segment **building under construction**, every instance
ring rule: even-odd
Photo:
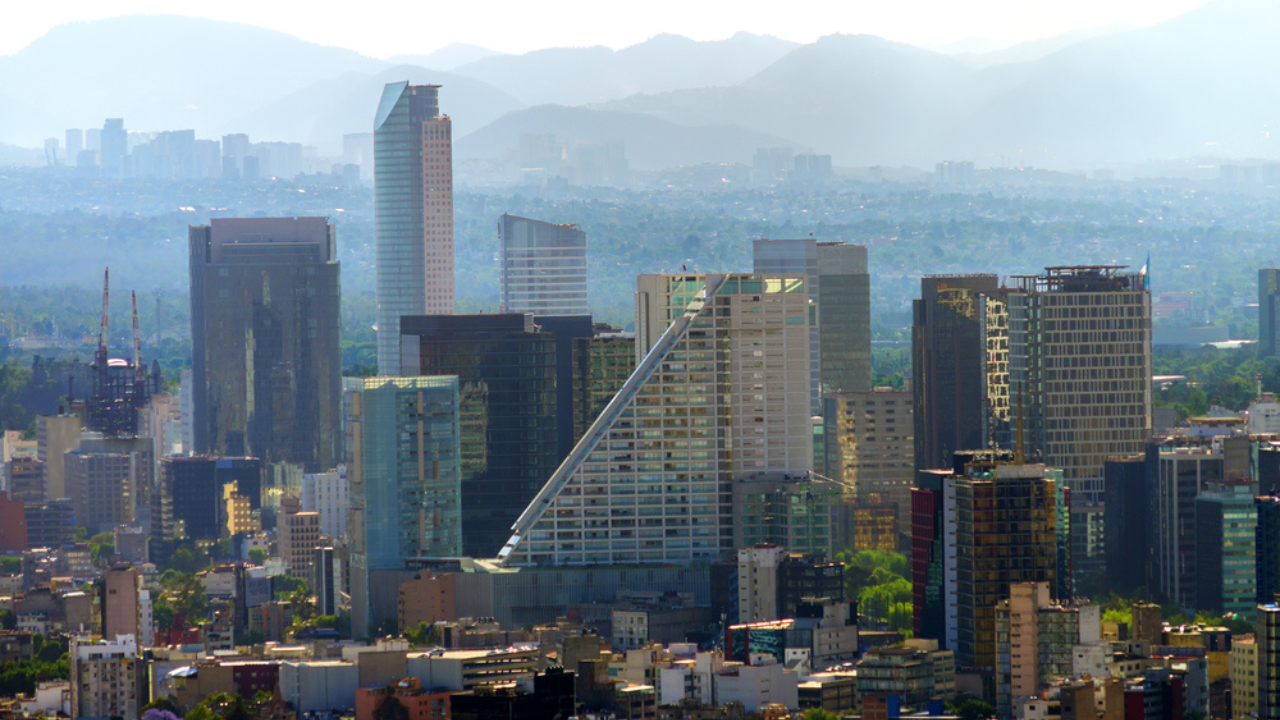
[[[147,406],[152,396],[160,392],[160,369],[157,361],[150,369],[141,363],[140,342],[136,293],[132,297],[132,332],[133,344],[131,360],[109,357],[107,346],[109,296],[109,270],[104,273],[104,285],[101,322],[98,346],[90,366],[91,392],[84,402],[85,428],[110,437],[132,437],[138,435],[139,411]]]

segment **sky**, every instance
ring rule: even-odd
[[[354,3],[304,3],[291,0],[57,0],[45,3],[5,0],[4,19],[0,26],[0,55],[12,55],[59,24],[135,14],[174,14],[245,23],[288,33],[304,40],[351,49],[373,57],[428,53],[455,42],[474,44],[499,52],[520,53],[543,48],[601,45],[619,49],[666,31],[699,40],[719,40],[744,31],[805,43],[833,33],[866,33],[925,47],[937,47],[977,40],[987,50],[1082,29],[1115,25],[1140,27],[1159,22],[1203,4],[1206,0],[800,0],[785,2],[705,0],[649,0],[624,4],[597,0],[416,0],[364,0]]]

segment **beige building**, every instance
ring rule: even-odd
[[[899,534],[910,535],[910,494],[914,481],[914,420],[912,394],[881,387],[869,392],[844,392],[825,397],[824,428],[826,472],[828,477],[846,486],[857,499],[878,494],[895,507],[896,526]]]
[[[82,421],[78,415],[62,414],[55,416],[37,416],[37,459],[45,465],[45,498],[51,500],[68,497],[65,484],[64,465],[64,457],[66,453],[76,448],[79,442],[82,428]]]
[[[320,542],[320,515],[315,512],[301,511],[282,514],[278,534],[279,552],[291,575],[304,578],[308,577],[315,560],[315,551]]]
[[[1106,458],[1142,453],[1151,428],[1152,323],[1150,291],[1145,288],[1145,275],[1128,272],[1118,266],[1048,267],[1043,275],[1014,278],[1016,286],[1008,291],[1009,369],[1011,404],[1023,407],[1025,422],[1024,452],[1052,467],[1061,468],[1075,504],[1102,502],[1102,469]]]
[[[1258,713],[1258,645],[1253,636],[1244,636],[1232,639],[1230,654],[1229,674],[1232,692],[1232,719],[1243,720]]]
[[[636,299],[637,369],[521,516],[501,557],[512,564],[573,564],[679,563],[714,559],[733,548],[730,482],[763,473],[808,474],[813,464],[809,382],[809,326],[814,316],[803,277],[684,274],[639,276]]]
[[[135,520],[136,480],[141,469],[136,466],[143,459],[133,453],[99,452],[77,450],[64,454],[65,494],[72,499],[77,524],[88,528],[91,534],[110,531],[120,524],[132,524]]]
[[[228,536],[234,536],[240,534],[252,534],[258,532],[260,528],[253,518],[249,498],[238,491],[238,481],[233,481],[223,486],[223,499],[226,522],[225,530]]]
[[[101,611],[103,618],[103,637],[114,637],[128,635],[140,639],[143,635],[140,623],[140,589],[141,579],[138,569],[123,564],[106,571],[103,579],[105,594]]]

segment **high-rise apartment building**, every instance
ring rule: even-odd
[[[1011,584],[1008,599],[1001,601],[996,608],[997,646],[996,684],[997,692],[996,713],[999,718],[1013,718],[1013,704],[1018,698],[1038,697],[1050,683],[1076,676],[1074,655],[1081,646],[1098,646],[1102,642],[1100,607],[1095,605],[1070,606],[1053,602],[1047,582],[1023,582]]]
[[[813,462],[809,383],[809,327],[813,320],[805,277],[679,274],[640,276],[637,281],[637,369],[521,515],[500,557],[511,564],[562,564],[679,563],[710,561],[733,549],[732,482],[765,473],[808,474]]]
[[[779,277],[807,274],[810,299],[816,306],[816,321],[810,329],[812,414],[822,414],[821,395],[839,392],[866,392],[871,390],[870,311],[870,287],[866,247],[835,242],[819,242],[810,238],[789,240],[757,240],[753,242],[754,273]]]
[[[1272,357],[1280,355],[1280,268],[1267,268],[1258,270],[1258,304],[1259,334],[1258,351],[1259,357]]]
[[[1016,285],[1008,291],[1009,390],[1013,401],[1025,409],[1024,453],[1062,471],[1076,504],[1099,504],[1103,499],[1102,468],[1106,458],[1142,452],[1151,429],[1152,389],[1151,301],[1144,274],[1123,272],[1120,266],[1048,267],[1043,274],[1016,278]]]
[[[346,378],[344,399],[347,420],[348,478],[350,485],[350,520],[349,527],[353,626],[359,635],[375,620],[370,602],[371,587],[377,584],[371,577],[378,571],[403,569],[405,558],[458,556],[464,548],[461,527],[459,383],[456,376]]]
[[[45,475],[44,488],[45,498],[51,500],[67,497],[64,468],[64,455],[77,447],[83,427],[82,418],[77,414],[60,414],[52,416],[38,416],[36,422],[37,444],[37,459],[43,464]]]
[[[411,86],[407,81],[387,84],[378,107],[374,123],[375,244],[379,373],[384,376],[402,375],[400,363],[400,317],[454,313],[453,205],[451,119],[439,112],[438,85]]]
[[[851,489],[856,499],[878,494],[894,506],[897,532],[909,537],[911,525],[910,493],[915,481],[914,464],[914,420],[911,393],[893,391],[888,388],[877,388],[869,392],[842,392],[824,396],[824,442],[826,475]]]
[[[141,638],[143,634],[141,624],[140,592],[142,585],[139,570],[129,565],[123,564],[112,568],[105,573],[98,587],[102,594],[99,600],[102,616],[102,632],[105,637],[116,637],[122,635],[128,635]]]
[[[349,492],[349,483],[345,466],[328,472],[304,475],[302,479],[301,510],[318,513],[320,521],[320,533],[332,540],[346,539]]]
[[[64,461],[67,495],[74,502],[76,523],[89,529],[91,534],[110,531],[118,525],[133,523],[136,518],[135,499],[141,490],[137,481],[139,457],[131,453],[76,450],[66,453]]]
[[[1004,304],[996,275],[931,276],[922,279],[922,297],[913,302],[912,377],[915,429],[915,465],[917,470],[950,468],[955,453],[990,447],[1002,421],[1008,421],[1008,365]]]
[[[589,314],[587,294],[586,235],[576,224],[556,224],[504,214],[499,219],[499,301],[504,313],[531,313],[537,316],[584,316]]]
[[[452,375],[458,378],[460,394],[461,454],[461,500],[463,552],[474,557],[493,557],[508,536],[512,524],[560,462],[560,433],[572,427],[560,428],[557,392],[557,351],[555,335],[538,331],[531,315],[491,314],[411,317],[402,318],[402,370],[411,375]]]
[[[71,692],[72,717],[140,717],[148,696],[147,661],[138,656],[138,637],[126,635],[93,643],[86,637],[72,637],[69,650],[69,669]]]
[[[313,472],[332,469],[340,456],[341,431],[340,276],[334,225],[323,217],[213,219],[209,225],[189,228],[195,453],[258,457],[268,464],[289,463]]]

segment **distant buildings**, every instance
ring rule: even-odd
[[[375,236],[378,344],[378,370],[382,376],[402,375],[400,364],[400,317],[454,313],[454,282],[452,156],[451,120],[440,113],[436,85],[411,86],[407,81],[386,85],[374,119],[375,187]]]
[[[587,302],[586,235],[578,225],[555,224],[503,214],[499,220],[499,303],[504,313],[531,313],[537,316],[583,316],[590,315]]]
[[[293,218],[213,219],[210,225],[190,228],[190,262],[195,452],[223,456],[257,456],[267,463],[290,463],[313,473],[334,468],[340,456],[341,357],[339,343],[340,266],[337,260],[335,226],[322,217]]]

